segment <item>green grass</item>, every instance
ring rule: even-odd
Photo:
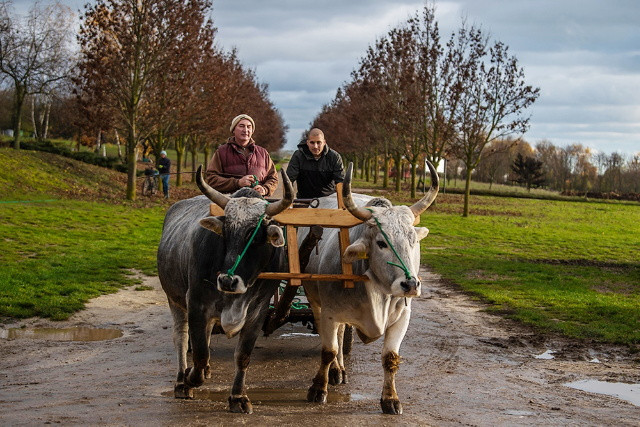
[[[491,304],[490,311],[499,312],[546,331],[559,332],[571,337],[632,345],[640,344],[640,206],[620,203],[583,203],[492,197],[472,197],[472,215],[466,219],[455,213],[461,210],[462,196],[440,195],[435,206],[422,216],[421,225],[430,228],[430,235],[422,242],[422,262],[444,277]]]
[[[481,196],[471,196],[471,217],[461,218],[463,196],[456,194],[440,194],[435,203],[422,217],[421,224],[432,231],[422,242],[422,262],[450,282],[490,304],[490,311],[511,317],[540,330],[564,334],[570,337],[639,346],[640,339],[640,204],[634,203],[542,200]],[[124,179],[115,172],[45,153],[0,149],[0,210],[0,316],[19,317],[39,316],[62,320],[81,308],[90,298],[138,283],[131,271],[155,274],[155,256],[166,206],[148,201],[124,202]],[[408,203],[408,193],[384,192],[394,202]]]
[[[56,202],[40,203],[7,204],[0,207],[1,218],[0,227],[0,284],[0,316],[19,317],[41,316],[57,320],[65,319],[82,308],[89,299],[107,293],[115,292],[123,286],[138,283],[132,274],[134,270],[151,275],[156,273],[154,249],[159,241],[162,223],[163,209],[158,207],[141,210],[101,203],[67,200],[61,200]]]

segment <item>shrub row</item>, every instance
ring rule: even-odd
[[[599,199],[616,200],[636,201],[640,202],[640,193],[625,193],[621,194],[614,192],[579,192],[570,190],[568,191],[563,191],[560,195],[571,196],[578,196],[582,197]]]

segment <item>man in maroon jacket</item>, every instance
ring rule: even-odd
[[[268,152],[262,147],[258,146],[252,138],[255,127],[254,121],[248,114],[240,114],[233,119],[230,130],[233,135],[228,141],[217,149],[208,165],[206,172],[206,180],[209,185],[220,192],[228,193],[233,192],[243,187],[251,187],[264,197],[272,195],[278,184],[277,172]]]

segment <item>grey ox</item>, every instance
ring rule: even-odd
[[[307,401],[326,403],[328,382],[335,384],[346,381],[342,350],[342,332],[347,324],[354,326],[365,345],[384,335],[382,358],[384,381],[380,403],[384,414],[402,414],[402,407],[396,392],[395,377],[400,362],[399,349],[408,327],[411,311],[411,298],[421,295],[421,285],[418,275],[420,263],[420,240],[427,236],[428,228],[414,226],[414,220],[429,207],[437,195],[439,187],[438,175],[432,165],[428,163],[431,176],[431,186],[426,195],[412,206],[394,206],[386,199],[351,193],[352,163],[348,166],[343,187],[344,202],[350,213],[365,222],[350,229],[350,244],[343,255],[345,262],[354,262],[354,273],[369,276],[369,281],[356,282],[354,289],[344,288],[342,282],[307,282],[304,287],[308,298],[311,303],[317,327],[322,341],[321,364],[307,395]],[[338,252],[338,234],[336,229],[330,229],[320,242],[318,253],[313,252],[305,272],[312,273],[341,273],[341,261]],[[335,208],[338,200],[334,197],[320,198],[319,208]],[[300,239],[304,238],[304,233],[300,233]]]
[[[283,249],[284,239],[282,229],[271,223],[271,218],[289,207],[293,199],[293,189],[286,173],[282,173],[284,188],[284,199],[269,204],[254,190],[247,188],[239,190],[230,198],[220,193],[203,182],[201,166],[196,173],[197,184],[204,195],[177,202],[167,212],[157,256],[159,278],[167,296],[174,321],[173,338],[177,353],[178,365],[177,381],[174,388],[176,398],[193,398],[193,388],[201,385],[210,376],[209,349],[210,336],[214,327],[221,328],[228,338],[240,334],[235,351],[236,372],[229,399],[229,408],[231,412],[252,413],[252,406],[245,389],[245,377],[251,354],[268,311],[269,302],[278,285],[278,281],[255,280],[261,271],[281,271],[284,265]],[[209,206],[212,201],[224,209],[225,215],[221,217],[209,216]],[[187,367],[187,348],[189,338],[192,346],[193,367]]]

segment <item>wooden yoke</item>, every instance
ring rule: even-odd
[[[338,200],[338,209],[290,208],[273,217],[275,221],[285,226],[287,250],[289,263],[289,272],[261,272],[258,277],[262,279],[287,280],[290,286],[300,286],[303,281],[343,281],[345,288],[354,288],[354,281],[366,281],[370,279],[365,275],[354,275],[352,264],[342,262],[342,274],[319,274],[301,273],[297,239],[297,227],[308,227],[318,225],[327,228],[339,228],[340,258],[350,244],[349,233],[349,228],[362,223],[362,221],[352,215],[346,210],[342,197],[342,183],[336,183],[336,193]],[[225,212],[213,202],[210,206],[210,213],[214,216],[222,216]]]

